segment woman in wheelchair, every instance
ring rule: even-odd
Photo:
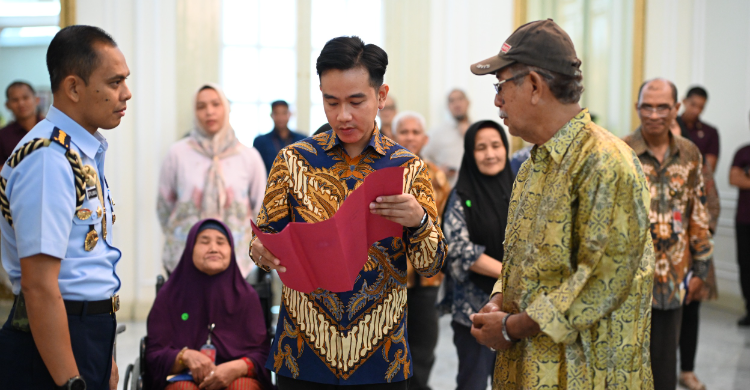
[[[269,353],[269,343],[262,311],[257,293],[243,278],[237,265],[232,237],[225,225],[213,218],[197,222],[190,231],[180,262],[157,296],[148,318],[145,356],[146,370],[145,380],[153,390],[203,389],[264,390],[271,388],[270,373],[263,367]]]

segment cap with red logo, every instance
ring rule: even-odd
[[[580,73],[581,62],[578,58],[572,41],[567,33],[551,19],[529,22],[518,28],[503,44],[498,54],[485,60],[471,65],[471,72],[477,75],[494,74],[499,70],[515,63],[519,63],[538,67],[566,75],[575,76]]]

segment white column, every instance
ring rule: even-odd
[[[494,76],[475,76],[470,71],[470,65],[498,53],[504,41],[513,31],[513,0],[472,0],[468,1],[446,0],[434,0],[430,6],[430,52],[426,60],[430,61],[429,74],[429,111],[426,116],[429,124],[433,126],[449,119],[447,104],[447,96],[450,89],[457,88],[465,90],[471,102],[469,116],[472,121],[487,119],[499,121],[498,112],[493,102],[495,94],[492,85],[495,81]]]

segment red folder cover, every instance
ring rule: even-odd
[[[287,270],[279,275],[283,283],[288,287],[304,293],[310,293],[318,288],[336,292],[352,291],[357,276],[367,261],[369,248],[374,242],[390,237],[400,237],[403,232],[403,226],[370,212],[369,205],[379,196],[402,194],[404,171],[404,167],[392,167],[375,171],[366,177],[363,184],[348,196],[333,217],[327,220],[315,223],[290,222],[281,232],[275,234],[263,232],[252,222],[252,229],[266,248],[276,256]]]

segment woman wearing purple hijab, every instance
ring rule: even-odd
[[[195,224],[189,232],[185,249],[178,265],[157,296],[148,318],[145,356],[146,370],[146,380],[154,390],[203,389],[259,390],[271,388],[269,372],[263,367],[269,353],[269,342],[262,310],[257,293],[242,277],[236,261],[232,237],[226,225],[214,219],[206,219]],[[215,349],[215,363],[200,350],[205,344],[211,344]],[[187,380],[168,382],[167,377],[191,372],[193,380]],[[213,331],[208,330],[213,323]]]

